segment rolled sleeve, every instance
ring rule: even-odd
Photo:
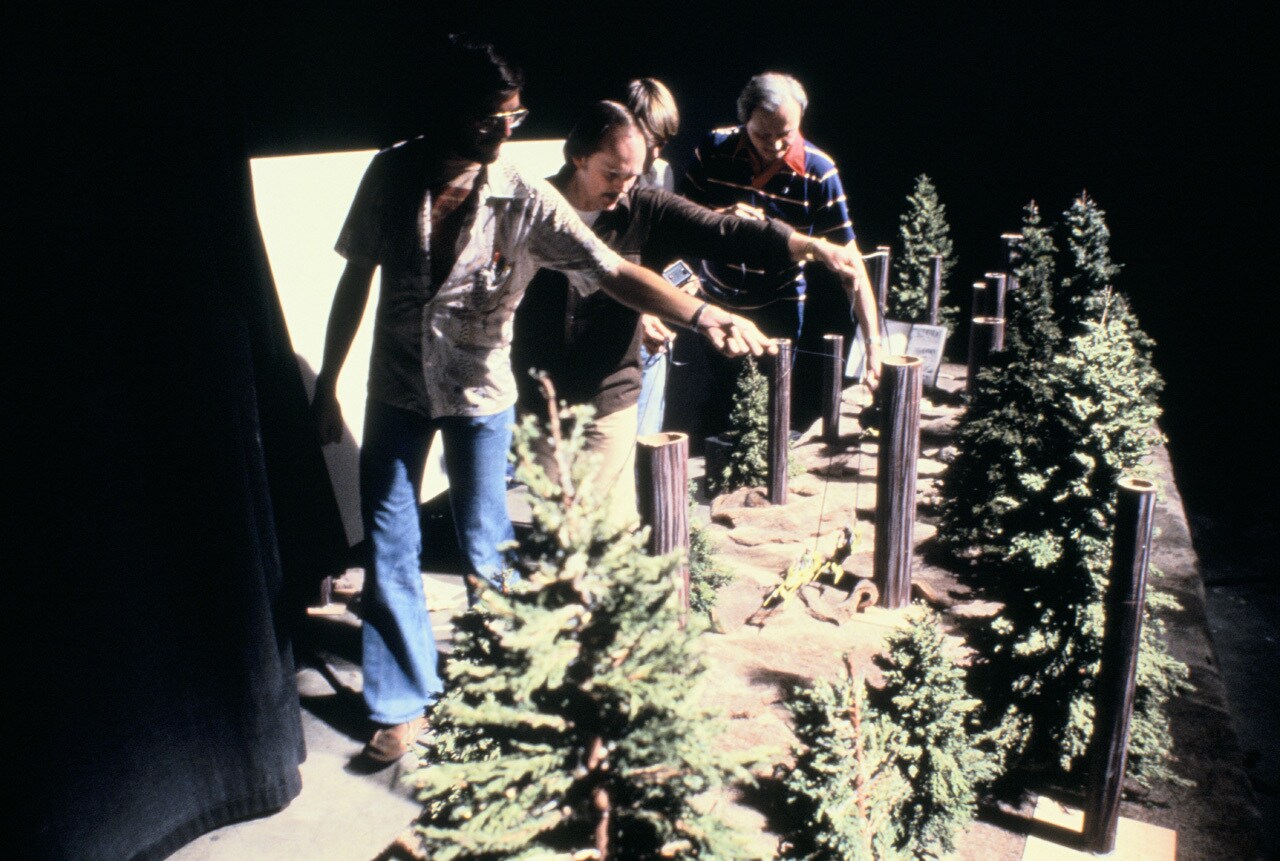
[[[391,158],[386,150],[375,155],[365,172],[335,244],[335,249],[341,256],[354,263],[375,266],[382,262],[386,229],[385,220],[388,185],[388,164]]]

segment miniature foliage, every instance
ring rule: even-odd
[[[717,559],[715,545],[709,528],[697,519],[695,506],[690,492],[689,519],[689,556],[688,560],[690,579],[690,608],[696,612],[710,615],[717,601],[719,589],[734,579],[732,573]]]
[[[786,838],[783,857],[791,861],[909,861],[911,855],[900,846],[899,812],[911,789],[897,764],[894,751],[900,743],[894,725],[867,705],[864,680],[852,676],[837,683],[819,680],[810,687],[796,691],[789,705],[800,745],[795,766],[787,774],[786,785],[794,819],[799,824]]]
[[[907,209],[900,217],[900,252],[892,261],[894,282],[887,299],[887,316],[892,319],[910,322],[927,322],[931,274],[931,257],[936,254],[942,255],[942,291],[938,321],[954,333],[960,310],[946,287],[957,261],[946,216],[946,206],[940,202],[936,187],[927,175],[922,174],[916,178],[912,193],[907,196]]]
[[[719,476],[708,475],[708,494],[715,495],[743,487],[759,486],[766,483],[768,474],[768,382],[753,359],[748,358],[743,364],[735,389],[734,404],[729,417],[729,428],[725,435],[733,442],[727,464]]]
[[[504,593],[486,589],[476,606],[457,620],[457,640],[448,667],[449,689],[432,712],[434,732],[424,763],[412,776],[425,810],[418,828],[429,856],[439,861],[607,857],[621,859],[745,857],[739,839],[697,800],[734,777],[748,779],[742,759],[714,751],[713,742],[722,731],[720,720],[699,705],[698,686],[706,673],[693,631],[680,627],[672,580],[678,556],[650,557],[646,551],[647,533],[611,525],[593,489],[594,458],[580,457],[588,408],[574,408],[561,413],[569,436],[552,447],[565,482],[557,483],[537,464],[531,446],[539,431],[529,417],[517,432],[517,477],[530,489],[533,530],[517,552],[521,578]]]
[[[1109,279],[1119,270],[1110,260],[1101,211],[1084,197],[1066,213],[1068,265],[1059,285],[1054,285],[1054,243],[1033,204],[1027,208],[1017,272],[1021,288],[1010,295],[1008,350],[978,376],[976,390],[957,430],[959,454],[944,478],[940,540],[953,552],[973,559],[985,586],[1005,607],[989,629],[977,631],[974,641],[983,657],[976,667],[979,689],[991,691],[984,704],[988,724],[1016,713],[1030,728],[1019,746],[1027,764],[1053,763],[1068,771],[1084,754],[1093,726],[1093,684],[1099,663],[1103,622],[1100,603],[1110,563],[1116,481],[1126,473],[1141,472],[1156,440],[1158,377],[1145,356],[1132,314],[1117,313],[1117,295]],[[1164,705],[1186,676],[1159,639],[1159,624],[1148,624],[1133,725],[1135,753],[1130,774],[1144,782],[1170,776],[1159,740],[1167,725]],[[1055,305],[1070,309],[1059,331],[1052,318]],[[1073,297],[1065,305],[1054,297],[1066,291]]]
[[[977,715],[981,702],[967,694],[965,668],[945,652],[945,636],[936,614],[924,609],[909,628],[890,636],[887,655],[882,659],[884,686],[870,691],[869,700],[879,714],[885,715],[896,728],[894,749],[897,766],[911,788],[895,818],[901,832],[900,843],[917,855],[937,856],[954,850],[957,838],[976,816],[979,793],[999,776],[1003,763],[1001,734],[983,731]]]

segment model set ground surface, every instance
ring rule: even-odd
[[[713,627],[696,635],[696,646],[709,670],[701,681],[695,710],[719,716],[714,748],[719,756],[754,758],[753,782],[732,782],[699,801],[746,843],[746,857],[776,858],[795,822],[787,803],[786,775],[795,762],[795,719],[788,705],[798,691],[847,678],[851,668],[875,687],[884,683],[880,661],[890,637],[905,632],[926,608],[936,612],[946,634],[945,647],[962,665],[971,653],[961,633],[975,622],[999,616],[1000,602],[979,598],[957,573],[936,562],[938,487],[961,408],[954,393],[963,386],[964,369],[944,364],[939,390],[926,394],[922,404],[913,609],[892,611],[851,600],[850,584],[871,576],[877,443],[857,422],[870,398],[861,386],[845,391],[839,442],[828,445],[810,431],[792,449],[801,472],[793,477],[787,505],[770,505],[761,488],[745,488],[705,501],[696,512],[720,563],[734,578],[717,592]],[[1184,781],[1158,783],[1147,790],[1130,784],[1121,811],[1123,818],[1175,830],[1179,859],[1257,858],[1257,817],[1204,622],[1204,599],[1184,515],[1164,448],[1156,448],[1151,467],[1161,485],[1152,562],[1163,571],[1158,587],[1176,596],[1182,608],[1166,618],[1168,648],[1191,668],[1191,690],[1171,703],[1172,768]],[[1043,822],[1061,804],[1079,808],[1082,781],[1028,777],[1017,790],[984,801],[977,819],[961,834],[950,859],[1019,859],[1039,845],[1071,844],[1071,829]],[[759,609],[800,555],[833,553],[846,527],[852,527],[853,543],[841,566],[850,579],[843,586],[816,584],[804,587],[762,619]],[[387,857],[427,857],[407,831]]]
[[[1203,760],[1195,740],[1225,717],[1220,690],[1199,671],[1212,662],[1193,556],[1147,558],[1152,518],[1139,528],[1117,503],[1117,487],[1141,487],[1150,514],[1154,487],[1165,485],[1156,547],[1190,544],[1158,429],[1160,380],[1149,339],[1118,289],[1104,212],[1083,192],[1053,225],[1028,203],[1020,233],[1005,235],[1008,269],[974,286],[968,368],[949,367],[920,399],[920,359],[887,360],[875,405],[863,389],[834,390],[838,416],[787,446],[791,355],[773,361],[768,381],[746,361],[728,432],[711,444],[688,554],[697,600],[692,616],[677,613],[681,556],[650,557],[644,536],[606,518],[590,458],[579,457],[589,411],[565,408],[550,429],[528,418],[517,435],[516,464],[532,515],[513,558],[521,580],[456,616],[447,695],[433,708],[433,732],[411,777],[425,811],[402,846],[413,855],[446,859],[780,858],[789,861],[896,861],[911,858],[999,858],[1076,849],[1108,851],[1121,782],[1087,782],[1109,756],[1128,780],[1131,809],[1118,850],[1172,858],[1180,832],[1182,857],[1255,857],[1254,811],[1228,724]],[[890,249],[876,249],[878,304],[913,322],[936,322],[956,301],[942,286],[954,259],[937,190],[922,175],[903,215],[896,290],[888,292]],[[549,437],[562,479],[551,482],[529,453],[537,436]],[[1113,640],[1125,611],[1104,593],[1130,588],[1136,591],[1130,640]],[[1085,807],[1085,839],[1046,798]],[[684,506],[682,477],[657,506]],[[1230,821],[1234,841],[1210,833]]]

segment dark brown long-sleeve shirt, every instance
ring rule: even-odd
[[[512,358],[522,410],[545,410],[542,394],[528,372],[535,368],[549,373],[560,399],[572,403],[590,403],[604,416],[637,403],[641,382],[639,314],[600,292],[585,297],[571,289],[566,278],[556,271],[544,269],[537,272],[516,314]],[[676,259],[736,260],[763,267],[778,267],[790,264],[787,242],[792,230],[779,222],[750,220],[719,214],[662,189],[636,188],[620,199],[616,208],[601,212],[592,229],[609,247],[628,260],[659,272]],[[570,175],[567,168],[550,181],[562,190]]]

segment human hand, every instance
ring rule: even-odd
[[[742,202],[738,202],[730,206],[723,207],[715,211],[725,214],[729,214],[741,218],[752,220],[766,220],[766,216],[762,210]]]
[[[765,354],[776,354],[778,349],[775,341],[765,336],[751,321],[709,305],[698,321],[698,328],[712,343],[718,351],[730,357],[742,356],[749,353],[754,356]]]
[[[819,239],[813,237],[810,241],[810,248],[816,260],[838,275],[848,278],[856,278],[860,273],[861,254],[855,246],[845,246]]]
[[[652,355],[660,354],[666,351],[668,343],[675,337],[675,333],[656,317],[647,314],[641,316],[642,338],[642,343],[646,351]]]

